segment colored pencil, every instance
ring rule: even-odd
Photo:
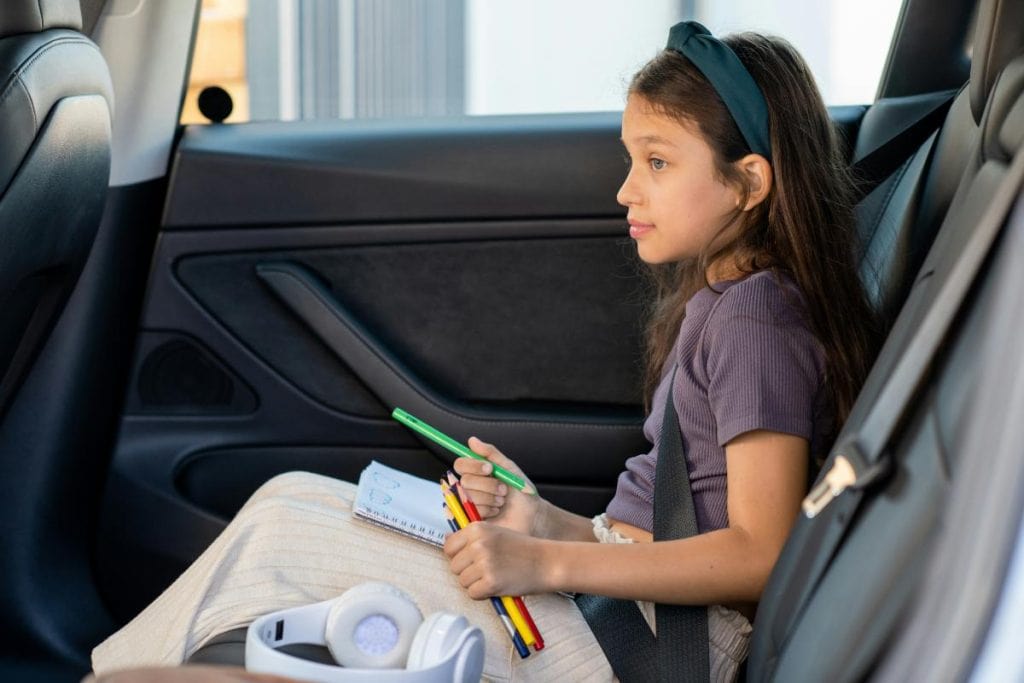
[[[464,445],[401,409],[396,407],[391,414],[394,419],[459,456],[489,462],[486,458],[474,452]],[[536,495],[536,491],[521,478],[496,464],[492,463],[492,476],[507,484],[529,495]]]
[[[520,657],[524,658],[528,657],[530,653],[529,649],[517,632],[503,604],[499,598],[492,596],[490,599],[492,606],[512,641],[515,648]],[[453,513],[446,503],[444,505],[445,513],[448,524],[453,532],[460,530],[456,521]]]
[[[528,647],[536,645],[536,639],[521,612],[511,596],[500,596],[501,601],[514,625],[517,632]],[[445,502],[451,510],[460,529],[465,528],[470,522],[458,499],[443,477],[440,482]]]
[[[535,644],[535,639],[525,620],[515,602],[511,596],[500,596],[500,599],[515,627],[518,634],[522,637],[525,644],[531,646]]]
[[[455,482],[455,491],[461,502],[471,522],[476,521],[483,521],[474,503],[460,482]]]
[[[534,620],[521,597],[515,596],[502,596],[501,600],[513,623],[525,643],[538,651],[544,650],[544,639]],[[454,482],[454,486],[449,487],[462,507],[470,522],[480,521],[480,514],[468,493],[451,469],[446,475],[447,480]],[[445,488],[442,481],[441,489]]]
[[[464,528],[470,523],[461,505],[444,479],[440,480],[443,497],[449,508],[451,510],[460,529]]]
[[[531,615],[528,610],[522,597],[518,596],[514,596],[513,601],[521,613],[526,624],[534,638],[534,642],[533,646],[536,652],[544,649],[544,642],[537,627],[533,620]]]
[[[544,641],[533,619],[521,597],[515,596],[513,601],[521,614],[524,622],[534,639],[533,648],[538,651],[544,648]],[[456,480],[454,484],[455,492],[463,506],[467,515],[471,522],[482,521],[477,509],[471,498],[460,482]],[[448,475],[449,480],[455,477],[450,471]]]

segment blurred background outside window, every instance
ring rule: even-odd
[[[205,122],[195,103],[199,92],[208,85],[220,85],[232,95],[235,109],[227,121],[420,117],[622,110],[628,78],[663,46],[669,27],[678,20],[696,18],[717,34],[753,30],[780,35],[794,44],[811,64],[827,104],[869,103],[873,100],[902,0],[545,0],[203,0],[188,92],[182,116],[183,123]]]

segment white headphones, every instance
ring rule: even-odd
[[[392,585],[380,581],[356,585],[336,599],[267,614],[254,621],[248,628],[245,649],[245,666],[248,671],[288,676],[321,683],[352,683],[390,681],[405,683],[477,682],[482,674],[484,655],[484,638],[480,629],[471,625],[464,616],[438,612],[424,620],[419,609],[407,595]],[[298,643],[326,646],[340,666],[322,664],[287,654],[275,648]]]

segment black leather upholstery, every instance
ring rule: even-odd
[[[861,248],[859,273],[870,300],[879,313],[886,328],[895,319],[917,270],[956,187],[956,183],[934,189],[927,195],[932,205],[927,213],[932,217],[925,223],[918,219],[923,209],[922,188],[936,142],[929,139],[889,177],[861,201],[856,208],[857,222]],[[857,145],[857,157],[869,152],[906,121],[948,95],[939,93],[927,96],[915,96],[878,101],[865,115]],[[956,169],[956,178],[966,162],[966,154],[958,146],[955,153],[946,153],[937,163],[948,169]],[[965,141],[968,150],[977,136],[976,126],[957,131],[958,139]],[[961,92],[958,99],[966,101],[966,92]]]
[[[0,419],[64,305],[84,265],[101,218],[110,170],[110,143],[113,96],[109,72],[97,46],[74,29],[81,21],[77,2],[66,0],[6,0],[0,19],[0,243],[0,385]]]
[[[974,38],[971,80],[957,96],[936,139],[927,143],[857,206],[858,227],[862,245],[860,273],[869,296],[887,327],[899,313],[912,281],[932,243],[963,176],[977,165],[976,153],[982,109],[992,90],[996,78],[1009,61],[1024,50],[1024,4],[1016,0],[980,0]],[[907,112],[926,107],[935,96],[913,96],[879,101],[864,116],[854,157],[862,156],[891,134],[894,121],[905,120]]]

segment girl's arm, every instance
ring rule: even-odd
[[[563,590],[675,604],[714,604],[757,601],[797,514],[807,481],[808,443],[803,438],[767,431],[754,431],[741,435],[726,445],[729,527],[683,540],[622,545],[569,542],[532,538],[487,524],[473,525],[449,537],[444,549],[451,559],[451,567],[472,598],[501,594],[525,594]]]

